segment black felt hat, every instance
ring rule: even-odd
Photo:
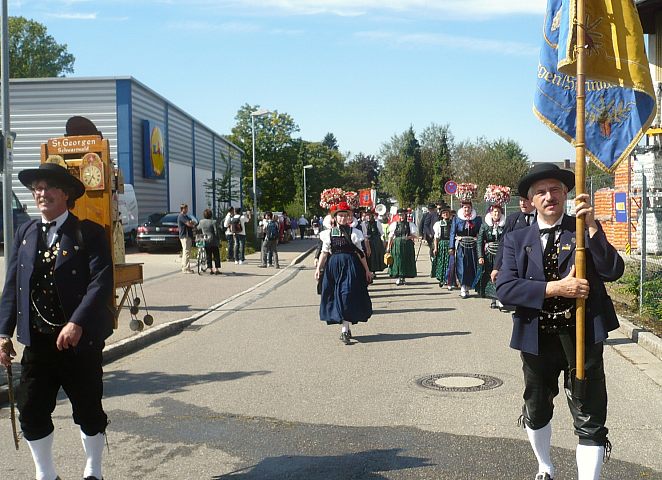
[[[85,186],[80,180],[69,173],[66,168],[56,163],[42,163],[38,168],[30,169],[26,169],[19,172],[18,177],[20,182],[29,189],[32,187],[33,182],[40,180],[44,180],[58,187],[64,187],[71,191],[73,196],[73,200],[80,198],[85,192]]]
[[[553,163],[538,163],[529,169],[526,175],[522,177],[517,187],[519,195],[524,198],[528,198],[528,191],[531,185],[539,180],[550,179],[555,179],[560,181],[567,186],[569,192],[575,185],[575,173],[569,170],[562,169]]]

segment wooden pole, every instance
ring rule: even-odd
[[[576,45],[577,65],[576,84],[576,95],[577,99],[576,110],[576,135],[575,142],[576,154],[575,177],[576,196],[585,193],[585,173],[586,169],[585,160],[585,64],[586,45],[585,34],[585,17],[584,0],[577,0]],[[577,380],[584,380],[585,374],[585,299],[576,298],[576,376]],[[576,278],[586,278],[585,237],[585,223],[583,218],[576,217],[576,252],[575,256]]]

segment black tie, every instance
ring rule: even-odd
[[[525,214],[526,223],[530,226],[531,225],[531,221],[533,216],[533,214]]]
[[[548,234],[546,245],[543,254],[544,272],[547,280],[556,280],[558,275],[558,260],[555,247],[556,243],[556,232],[560,230],[562,226],[558,225],[554,227],[540,229],[540,235],[542,236]]]
[[[42,240],[45,246],[48,247],[48,232],[50,228],[56,226],[57,222],[55,221],[51,221],[53,222],[38,222],[38,226],[40,227]]]

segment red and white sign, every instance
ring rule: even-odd
[[[451,195],[455,194],[457,190],[457,183],[451,180],[450,180],[445,183],[444,188],[446,194]]]

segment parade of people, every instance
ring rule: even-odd
[[[662,0],[428,1],[325,0],[94,2],[88,0],[24,1],[3,2],[0,156],[0,470],[3,480],[223,479],[238,480],[662,480]],[[186,74],[168,75],[173,66]]]

